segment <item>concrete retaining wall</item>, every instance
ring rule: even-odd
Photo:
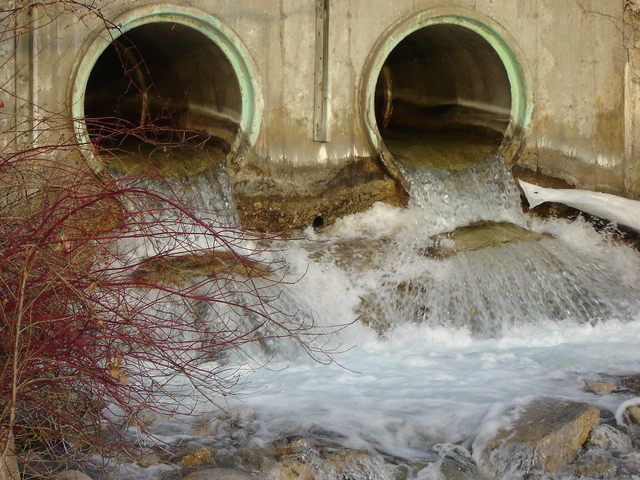
[[[242,41],[259,93],[260,121],[246,161],[260,165],[262,175],[276,175],[276,180],[298,187],[307,181],[334,175],[356,158],[375,156],[364,120],[368,107],[364,104],[367,64],[387,38],[403,22],[431,9],[465,11],[471,17],[485,18],[507,35],[526,71],[532,114],[526,133],[526,142],[514,160],[518,165],[566,180],[575,186],[640,197],[640,151],[638,136],[640,121],[640,36],[637,17],[629,8],[625,14],[625,0],[349,0],[329,0],[325,50],[317,48],[318,0],[176,0],[173,4],[202,11],[218,20]],[[0,128],[4,129],[4,152],[10,150],[8,131],[16,119],[37,123],[48,112],[70,112],[74,78],[84,51],[109,22],[131,10],[133,2],[113,0],[101,7],[103,20],[90,14],[62,11],[62,7],[35,7],[28,18],[24,13],[4,21],[32,22],[38,29],[12,42],[5,31],[0,47],[3,61],[0,77],[2,110]],[[325,121],[326,141],[313,140],[319,123]],[[47,120],[68,128],[64,135],[72,133],[62,116]],[[135,8],[147,8],[156,2],[135,1]],[[325,100],[326,113],[324,119],[317,113]]]

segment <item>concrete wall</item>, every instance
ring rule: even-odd
[[[422,11],[437,8],[465,8],[489,19],[508,33],[529,73],[533,111],[527,140],[516,161],[519,165],[568,181],[576,186],[640,197],[639,118],[640,37],[636,15],[625,9],[625,0],[330,0],[327,68],[329,85],[328,142],[314,142],[314,112],[316,68],[316,0],[175,0],[176,4],[193,7],[216,17],[240,37],[253,65],[256,82],[261,91],[263,116],[251,157],[263,167],[265,173],[304,171],[338,170],[354,158],[374,155],[364,124],[363,86],[367,63],[381,43],[398,24]],[[69,111],[71,82],[84,48],[104,28],[104,20],[90,14],[37,7],[28,21],[35,21],[36,30],[14,42],[5,33],[0,45],[4,68],[0,69],[0,83],[3,87],[0,125],[5,131],[3,152],[10,151],[8,130],[18,114],[18,124],[27,119],[32,105],[36,124],[47,114],[47,122],[61,127],[63,136],[71,135],[67,119],[52,113]],[[111,0],[100,8],[107,22],[132,9],[130,1]],[[137,0],[136,8],[154,3]],[[18,16],[9,21],[26,22]]]

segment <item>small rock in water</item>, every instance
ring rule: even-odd
[[[621,405],[621,406],[616,414],[616,418],[619,425],[623,427],[635,440],[640,441],[640,398],[635,398]]]
[[[148,410],[143,410],[132,416],[131,419],[132,423],[142,428],[148,427],[154,423],[157,419],[157,414],[152,411]]]
[[[596,377],[584,379],[584,390],[593,393],[625,393],[640,394],[640,375],[613,375],[601,374]]]
[[[275,480],[315,480],[314,468],[294,458],[287,457],[282,459],[280,463],[276,464],[271,470],[269,478],[273,478]]]
[[[640,375],[627,375],[618,377],[618,384],[621,391],[629,392],[640,395]]]
[[[485,474],[491,477],[515,479],[525,479],[535,472],[553,472],[563,469],[575,459],[578,451],[587,439],[592,429],[598,424],[600,416],[598,409],[592,405],[553,398],[540,398],[528,404],[522,412],[516,415],[512,424],[502,428],[485,444],[480,444],[477,438],[474,444],[474,456]]]
[[[183,477],[183,480],[264,480],[265,477],[252,474],[236,470],[224,468],[212,468],[193,472]]]
[[[605,393],[609,393],[616,390],[618,388],[616,383],[613,381],[601,380],[584,380],[584,390],[591,393],[599,393],[597,394]]]
[[[455,447],[447,452],[438,463],[441,476],[446,480],[481,480],[485,478],[476,464],[466,450],[461,447]]]
[[[156,465],[161,463],[162,459],[161,455],[154,453],[150,453],[146,454],[142,454],[138,456],[135,460],[135,462],[139,467],[146,468]]]
[[[202,447],[192,452],[186,454],[181,457],[178,463],[183,467],[195,467],[207,465],[216,465],[215,457],[212,451],[206,447]]]
[[[631,438],[625,433],[609,425],[604,424],[600,424],[593,429],[586,445],[590,448],[598,448],[609,452],[613,454],[625,454],[633,451],[633,444]]]
[[[621,459],[623,463],[624,468],[624,472],[631,475],[640,475],[640,452],[635,451],[628,454],[622,456]]]
[[[387,463],[380,455],[358,450],[344,449],[321,440],[303,437],[286,438],[274,443],[274,451],[278,460],[270,466],[269,478],[275,480],[333,480],[337,479],[358,480],[388,480],[396,478],[396,466]]]
[[[77,470],[65,470],[53,476],[55,480],[93,480],[89,476],[82,472]]]
[[[579,456],[577,460],[571,465],[568,471],[577,476],[595,478],[614,478],[617,473],[617,467],[615,458],[608,452],[602,449],[595,448],[588,450]]]

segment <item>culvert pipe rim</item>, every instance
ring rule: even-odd
[[[379,154],[389,173],[401,183],[405,183],[392,156],[385,146],[376,118],[375,107],[375,99],[376,85],[386,61],[399,44],[412,34],[428,27],[439,25],[459,26],[477,34],[489,44],[501,62],[508,79],[511,98],[511,118],[504,132],[504,140],[500,146],[500,152],[509,164],[523,146],[530,131],[533,106],[532,83],[531,76],[522,52],[515,41],[507,31],[495,21],[475,11],[462,8],[437,8],[420,12],[393,25],[380,36],[366,62],[360,88],[361,96],[360,106],[363,110],[360,115],[372,149]]]
[[[69,92],[73,130],[80,148],[92,167],[98,170],[102,170],[102,163],[97,159],[85,120],[85,94],[91,74],[99,58],[114,41],[136,27],[157,23],[173,23],[188,27],[201,34],[214,43],[223,53],[231,65],[238,81],[241,99],[241,116],[239,122],[240,131],[231,149],[230,156],[237,152],[243,140],[251,145],[255,144],[260,131],[263,112],[263,100],[260,89],[255,66],[248,51],[239,35],[219,19],[200,10],[166,3],[161,3],[133,9],[115,18],[109,27],[103,28],[88,40],[78,57],[70,83]]]

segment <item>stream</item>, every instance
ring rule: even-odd
[[[155,421],[145,446],[161,448],[165,443],[186,451],[206,446],[215,451],[218,465],[269,473],[274,458],[273,445],[292,438],[310,442],[306,454],[319,479],[335,479],[335,469],[319,462],[320,451],[342,448],[366,452],[372,456],[356,472],[342,477],[356,480],[397,478],[437,480],[432,466],[449,451],[460,446],[473,454],[475,437],[488,428],[502,408],[545,395],[590,402],[612,415],[627,395],[587,393],[584,382],[601,374],[627,374],[640,372],[640,313],[640,257],[635,250],[596,230],[585,220],[543,219],[524,214],[512,175],[501,158],[489,155],[485,160],[451,169],[407,161],[402,168],[411,190],[411,202],[407,209],[376,203],[369,211],[345,217],[323,231],[305,230],[303,239],[276,241],[260,258],[286,265],[285,283],[279,284],[278,308],[325,335],[299,333],[304,341],[331,355],[314,357],[290,339],[249,344],[229,360],[238,370],[239,394],[223,400],[232,420],[215,411],[204,401],[193,405],[201,413],[194,418]],[[145,469],[133,464],[122,466],[118,478],[170,478],[177,466],[160,464]]]

